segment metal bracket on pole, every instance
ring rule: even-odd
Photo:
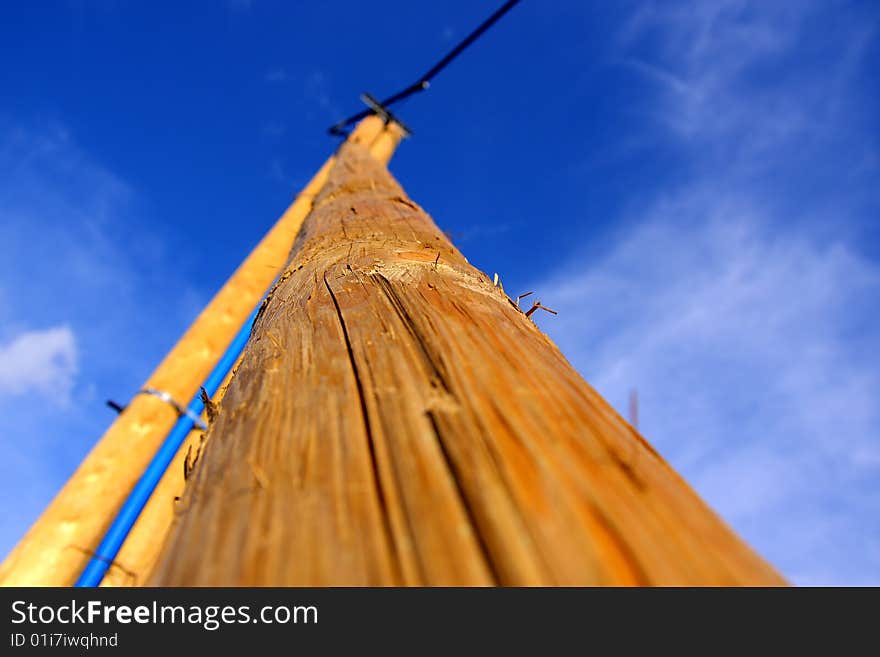
[[[387,124],[394,122],[401,128],[405,137],[411,136],[412,132],[407,126],[384,105],[369,93],[365,92],[360,95],[361,101],[365,103],[371,111],[381,118]],[[341,136],[348,136],[349,133],[345,131],[344,127],[347,123],[343,121],[330,128],[330,134]],[[366,110],[363,115],[366,115]]]
[[[378,115],[384,120],[386,124],[393,122],[399,125],[402,130],[405,137],[411,136],[412,132],[404,123],[377,100],[367,92],[361,94],[360,99]]]

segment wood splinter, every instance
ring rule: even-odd
[[[213,423],[217,415],[218,411],[217,405],[212,401],[204,387],[200,387],[200,398],[204,405],[208,421],[209,424]]]

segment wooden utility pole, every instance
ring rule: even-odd
[[[0,585],[42,586],[69,586],[77,579],[121,505],[178,418],[174,408],[154,395],[136,395],[19,543],[0,566]],[[235,272],[143,385],[165,392],[182,405],[187,405],[279,272],[303,221],[310,211],[314,197],[322,189],[334,160],[332,156]],[[181,485],[183,450],[164,478],[135,528],[110,574],[120,584],[140,583],[138,577],[148,572],[170,523],[173,499]],[[370,117],[353,132],[348,141],[368,147],[375,143],[388,158],[400,134],[396,129],[385,129],[378,117]],[[190,435],[190,442],[198,443],[198,436]]]
[[[361,143],[344,144],[300,232],[283,273],[257,321],[249,345],[225,395],[151,580],[156,585],[365,585],[784,584],[782,578],[735,535],[645,441],[578,374],[549,339],[485,275],[472,267]]]

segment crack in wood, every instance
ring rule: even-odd
[[[485,539],[460,477],[461,473],[449,453],[439,426],[432,410],[427,410],[425,414],[433,432],[442,458],[466,516],[473,535],[486,567],[489,572],[493,586],[503,583],[502,579],[496,568],[496,565]]]
[[[340,326],[357,390],[370,459],[373,480],[381,515],[383,530],[391,556],[391,561],[399,570],[399,550],[391,527],[387,501],[383,488],[376,452],[375,441],[370,422],[365,393],[359,372],[347,326],[337,298],[327,278],[325,273],[323,277],[324,284],[332,301]],[[421,571],[421,562],[419,566]]]
[[[425,364],[431,373],[441,385],[444,392],[455,398],[450,386],[448,378],[433,359],[426,340],[419,331],[412,317],[394,290],[393,285],[383,274],[373,273],[368,276],[378,282],[378,288],[389,301],[417,346]]]
[[[629,570],[635,586],[649,586],[651,583],[650,579],[643,569],[638,559],[628,543],[620,533],[617,527],[612,523],[608,517],[595,503],[591,501],[589,507],[591,514],[603,532],[608,544],[616,551],[619,557]]]

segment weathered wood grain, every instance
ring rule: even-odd
[[[298,237],[285,272],[261,314],[241,364],[225,396],[200,463],[186,488],[181,511],[151,580],[157,585],[324,585],[783,584],[782,578],[735,535],[664,461],[578,374],[549,339],[482,273],[473,268],[365,148],[354,144],[344,146]]]

